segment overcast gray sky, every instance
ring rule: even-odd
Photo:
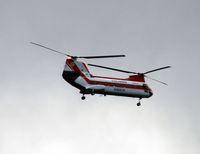
[[[1,0],[0,11],[0,69],[1,73],[0,78],[0,154],[7,154],[59,154],[113,154],[134,154],[200,154],[200,142],[199,83],[200,74],[199,70],[200,44],[200,2],[196,0],[80,0],[21,0],[17,1],[9,0]],[[85,61],[91,63],[102,64],[113,67],[141,72],[171,64],[172,69],[152,73],[151,77],[167,82],[170,86],[164,86],[149,80],[146,80],[154,92],[154,96],[149,99],[143,99],[141,108],[136,106],[138,99],[116,97],[88,96],[84,103],[81,101],[79,91],[68,84],[61,77],[65,56],[49,53],[43,49],[29,44],[30,41],[41,43],[52,48],[74,55],[126,54],[127,58],[104,59]],[[92,74],[119,76],[127,76],[114,72],[91,68]]]

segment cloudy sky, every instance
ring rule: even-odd
[[[199,82],[200,74],[199,70],[200,44],[200,2],[196,0],[80,0],[21,0],[17,1],[11,0],[1,0],[0,11],[0,69],[1,73],[0,78],[0,154],[7,154],[65,154],[122,154],[126,153],[131,154],[200,154],[200,123]],[[170,86],[165,86],[150,80],[146,80],[154,92],[154,96],[148,99],[143,99],[141,108],[136,106],[138,99],[107,96],[88,96],[85,102],[81,101],[79,91],[65,82],[61,76],[64,63],[66,57],[48,52],[44,49],[31,45],[30,41],[41,43],[52,48],[74,55],[127,54],[126,58],[90,60],[86,62],[110,66],[133,71],[145,71],[159,67],[171,65],[171,69],[161,71],[150,74],[154,78],[167,82]],[[91,68],[92,74],[127,77],[124,74]]]

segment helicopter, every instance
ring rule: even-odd
[[[80,92],[82,95],[81,99],[84,100],[86,99],[85,95],[90,95],[101,94],[105,96],[108,95],[121,96],[137,98],[139,99],[137,106],[141,106],[141,99],[146,98],[153,96],[153,92],[149,86],[145,82],[145,78],[148,78],[165,85],[167,85],[167,84],[158,80],[151,78],[150,77],[145,74],[147,74],[165,69],[169,68],[172,66],[168,66],[162,67],[145,72],[141,73],[114,68],[110,67],[93,64],[86,64],[78,59],[89,59],[106,58],[110,58],[125,57],[125,55],[114,55],[92,56],[73,56],[53,49],[37,43],[31,42],[30,41],[31,44],[47,49],[47,50],[61,54],[67,57],[65,62],[64,69],[62,75],[63,79],[70,84],[76,88],[80,90]],[[87,66],[95,67],[126,73],[130,75],[126,78],[120,78],[112,77],[96,76],[91,74]]]

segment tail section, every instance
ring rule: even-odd
[[[81,90],[81,91],[85,91],[86,88],[84,87],[88,86],[88,84],[86,80],[85,79],[85,78],[90,76],[89,70],[87,68],[85,64],[79,61],[78,61],[74,58],[68,57],[66,60],[66,61],[63,73],[62,75],[65,80],[66,81],[72,85],[73,86]]]

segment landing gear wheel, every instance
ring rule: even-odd
[[[141,102],[140,101],[142,98],[139,98],[139,102],[138,101],[137,106],[141,106]]]
[[[85,100],[85,96],[82,96],[81,99],[84,100]]]

